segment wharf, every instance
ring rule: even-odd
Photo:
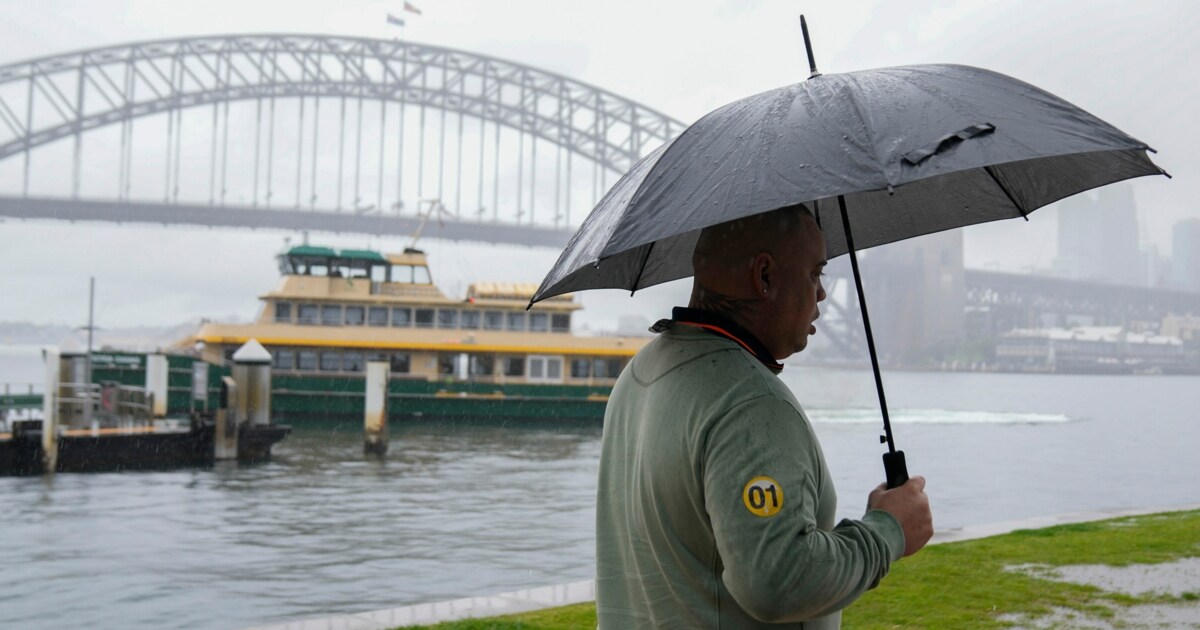
[[[214,461],[215,423],[198,418],[194,422],[170,420],[139,426],[61,429],[58,433],[55,472],[91,472],[142,469],[163,469],[179,467],[211,465]],[[13,432],[0,433],[0,475],[30,475],[43,473],[44,455],[41,421],[13,421]],[[241,461],[261,461],[269,458],[271,447],[290,433],[290,426],[272,424],[257,426],[244,424],[238,428],[237,459]]]
[[[232,367],[182,354],[148,354],[110,351],[96,353],[70,347],[46,353],[46,380],[40,393],[25,385],[17,392],[5,385],[0,402],[0,475],[31,475],[46,472],[85,472],[137,469],[159,469],[209,465],[219,459],[258,461],[269,459],[272,446],[290,434],[290,427],[271,422],[269,355],[260,357],[261,346],[255,344],[240,355],[235,353]]]

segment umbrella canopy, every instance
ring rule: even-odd
[[[1146,156],[1151,148],[1083,110],[1039,88],[995,72],[961,65],[917,65],[826,75],[745,98],[710,112],[672,141],[642,159],[611,188],[575,234],[530,303],[567,292],[596,288],[638,289],[691,275],[691,255],[701,228],[803,202],[809,204],[824,232],[829,258],[848,252],[837,197],[844,197],[857,250],[943,230],[1006,218],[1024,217],[1037,208],[1091,188],[1142,175],[1166,174]]]

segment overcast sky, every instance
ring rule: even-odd
[[[1141,2],[1067,1],[870,2],[722,1],[711,0],[578,2],[571,0],[410,0],[424,15],[402,14],[403,1],[209,0],[202,2],[147,0],[45,0],[35,3],[1,0],[0,64],[69,51],[163,37],[250,32],[332,33],[376,37],[395,36],[384,23],[388,12],[408,17],[407,39],[497,56],[559,72],[618,93],[688,122],[725,102],[806,78],[807,68],[796,14],[807,14],[820,70],[826,73],[900,64],[946,62],[981,66],[1021,78],[1072,101],[1159,150],[1155,160],[1176,178],[1144,178],[1132,183],[1145,241],[1169,251],[1171,226],[1182,218],[1200,216],[1195,95],[1200,55],[1200,8],[1191,0]],[[284,232],[7,221],[0,224],[0,320],[79,324],[86,315],[87,276],[97,276],[99,325],[170,324],[200,316],[255,315],[257,295],[276,284],[272,255],[283,245]],[[486,247],[428,241],[436,278],[450,294],[460,295],[473,279],[539,281],[557,252],[513,247]],[[1028,222],[1008,222],[969,229],[966,238],[968,265],[1015,269],[1049,266],[1054,253],[1052,212]],[[610,327],[617,312],[642,312],[651,320],[686,294],[678,285],[631,299],[611,292],[587,299],[597,325]],[[331,244],[397,249],[403,241],[350,237],[312,237]]]

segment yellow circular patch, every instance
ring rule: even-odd
[[[751,513],[761,517],[769,517],[775,515],[782,509],[784,501],[783,489],[776,480],[766,476],[758,476],[751,479],[745,486],[743,492],[743,501],[746,507]]]

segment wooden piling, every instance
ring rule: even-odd
[[[215,417],[214,452],[214,460],[236,460],[238,453],[238,416],[235,403],[238,399],[238,386],[235,380],[228,376],[222,377],[220,403]]]
[[[390,371],[389,363],[381,361],[370,361],[366,365],[364,424],[364,454],[383,456],[388,451],[387,408],[387,394]]]
[[[272,356],[256,339],[250,339],[233,354],[233,377],[238,386],[237,407],[240,420],[253,425],[268,425],[271,421],[271,370]]]
[[[44,353],[45,367],[45,385],[43,397],[42,444],[42,460],[43,470],[48,473],[52,473],[57,469],[58,447],[58,401],[60,394],[61,359],[58,350],[48,350]]]
[[[169,370],[167,356],[157,354],[148,354],[145,359],[146,363],[145,375],[146,379],[145,386],[147,391],[151,398],[151,411],[150,415],[152,419],[162,419],[167,415],[168,390],[168,382]]]

